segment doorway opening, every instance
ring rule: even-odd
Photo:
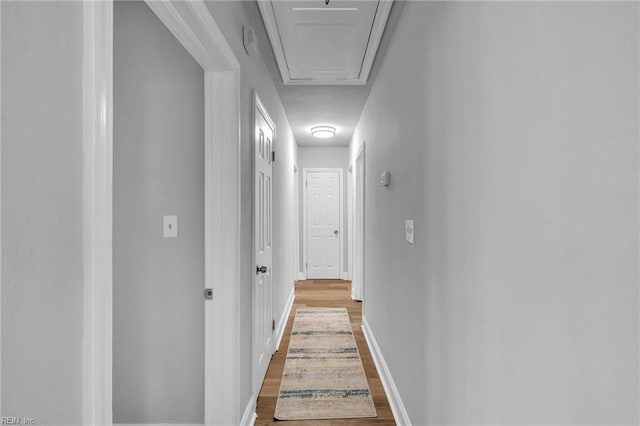
[[[240,66],[225,38],[203,2],[198,0],[188,2],[163,0],[145,2],[204,70],[204,96],[205,110],[204,149],[205,267],[203,292],[209,290],[213,299],[205,301],[203,294],[205,329],[204,359],[205,383],[204,424],[239,424],[236,413],[240,397],[236,384],[239,380],[240,334],[239,302],[240,248],[239,204],[240,184],[239,150],[240,144]],[[112,339],[113,333],[112,300],[113,278],[112,274],[113,170],[113,99],[113,1],[83,2],[84,41],[83,76],[83,102],[85,106],[83,121],[83,233],[84,237],[83,364],[83,424],[112,424]]]

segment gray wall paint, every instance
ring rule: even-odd
[[[40,424],[81,424],[82,251],[82,4],[73,2],[2,2],[2,310],[2,416],[25,416],[33,418]]]
[[[297,147],[283,108],[261,54],[247,56],[242,41],[242,26],[254,27],[258,40],[265,40],[267,36],[256,2],[239,1],[207,1],[207,6],[232,48],[241,65],[241,158],[241,257],[241,333],[240,340],[242,357],[240,361],[242,376],[239,386],[241,394],[239,405],[235,408],[241,417],[252,396],[251,383],[252,319],[252,292],[255,269],[253,262],[253,184],[254,180],[253,163],[253,94],[255,89],[277,127],[275,146],[277,157],[273,170],[274,182],[273,226],[274,234],[273,259],[273,305],[274,318],[278,321],[293,287],[293,234],[291,227],[293,223],[293,166],[297,158]]]
[[[2,322],[3,354],[2,361],[3,415],[31,415],[41,424],[77,424],[81,423],[82,225],[82,4],[73,2],[2,2],[2,224]],[[251,316],[252,262],[252,215],[253,203],[252,130],[253,89],[257,90],[278,128],[277,150],[278,158],[274,170],[274,312],[279,316],[293,287],[293,239],[290,227],[294,219],[293,168],[297,155],[297,148],[278,95],[261,56],[247,56],[242,46],[242,25],[253,26],[262,41],[267,38],[256,4],[252,2],[209,2],[208,6],[230,43],[242,66],[242,133],[241,156],[242,178],[242,309],[241,342],[242,350],[240,392],[236,414],[239,419],[251,397]],[[192,362],[185,359],[178,367],[168,361],[163,372],[145,387],[119,391],[123,376],[117,377],[119,365],[138,362],[141,371],[130,370],[135,380],[163,362],[157,356],[190,356],[201,351],[174,349],[178,344],[160,339],[155,331],[166,325],[171,333],[179,327],[167,318],[159,318],[154,330],[150,329],[151,318],[129,321],[126,325],[136,332],[147,326],[140,349],[153,353],[144,365],[138,356],[125,360],[116,353],[114,377],[116,392],[114,403],[117,408],[129,403],[117,400],[122,392],[150,404],[130,410],[151,412],[151,404],[175,391],[194,397],[188,404],[178,394],[167,407],[160,407],[153,415],[184,412],[184,421],[201,421],[202,411],[201,386],[197,389],[183,377],[170,384],[175,370],[190,377],[204,364],[202,359]],[[180,218],[180,238],[169,243],[180,244],[196,221],[185,220],[189,213],[174,211]],[[124,312],[114,312],[114,328],[123,327],[123,315],[135,315],[134,308],[122,305]],[[163,314],[170,315],[176,310],[174,302],[187,303],[178,292],[175,300],[164,299]],[[156,239],[160,234],[160,216],[166,213],[162,204],[160,213],[148,218]],[[197,304],[184,321],[200,315],[202,282],[198,282]],[[127,288],[128,294],[120,293],[125,299],[142,300],[141,288]],[[171,55],[164,46],[176,42],[161,31],[162,55]],[[202,329],[193,328],[179,338],[189,340],[197,334],[202,340]],[[202,164],[200,158],[190,162],[187,173],[192,176]],[[160,240],[155,247],[159,255],[166,255],[167,240]],[[147,303],[143,311],[153,317],[159,310]],[[139,265],[149,274],[158,269],[155,265]],[[145,49],[155,45],[157,40],[143,38]],[[193,197],[198,187],[192,186],[183,196]],[[168,185],[174,189],[182,177],[177,175]],[[156,107],[171,107],[176,104],[162,100]],[[155,286],[146,297],[157,297],[159,289]],[[150,188],[144,196],[157,196],[160,192]],[[133,73],[143,70],[137,66],[123,71]],[[131,225],[136,218],[131,216],[121,221]],[[128,185],[139,187],[140,182],[130,179]],[[131,197],[131,203],[151,201]],[[182,135],[173,139],[185,143]],[[200,271],[202,266],[194,266],[192,271]],[[114,350],[123,345],[115,341]],[[140,227],[146,227],[146,216]],[[161,83],[159,89],[169,89]]]
[[[343,186],[342,190],[343,206],[343,234],[342,269],[341,273],[348,273],[348,250],[347,189],[349,157],[349,147],[301,147],[298,150],[298,164],[300,172],[300,191],[299,195],[300,205],[299,211],[300,235],[300,271],[305,271],[304,264],[304,217],[304,191],[306,190],[304,180],[304,168],[338,168],[343,170]]]
[[[202,294],[204,283],[204,75],[202,69],[144,2],[115,2],[114,9],[114,266],[113,402],[114,423],[202,423],[204,414],[204,310]],[[162,233],[163,215],[178,215],[179,238],[164,239]]]
[[[366,139],[365,241],[365,313],[414,424],[453,424],[638,424],[638,97],[639,5],[630,3],[511,3],[407,2],[352,141],[351,156]],[[415,218],[415,246],[404,242],[403,220]],[[392,171],[392,184],[383,190],[376,180],[383,169]]]

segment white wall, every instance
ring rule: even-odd
[[[406,2],[351,144],[351,156],[366,139],[365,242],[365,311],[413,424],[555,424],[638,424],[638,97],[639,5],[630,3],[562,3]],[[404,242],[403,220],[415,218],[415,246]],[[383,190],[376,180],[382,170],[391,170],[392,184]]]
[[[40,424],[79,424],[81,420],[82,269],[82,4],[72,2],[3,2],[2,7],[2,266],[2,399],[3,415],[33,416]],[[208,6],[240,61],[242,69],[242,138],[241,152],[242,186],[241,212],[243,273],[241,280],[242,313],[241,336],[243,377],[239,384],[243,398],[235,409],[240,416],[251,399],[251,329],[253,196],[252,133],[253,89],[257,91],[278,127],[277,156],[274,171],[274,311],[277,320],[293,288],[293,244],[290,226],[293,222],[293,165],[296,161],[297,147],[272,80],[261,56],[247,56],[242,46],[242,25],[254,26],[262,46],[267,37],[255,2],[208,2]],[[157,389],[151,388],[141,392],[150,395]]]
[[[293,166],[297,157],[297,146],[279,98],[261,54],[247,56],[242,43],[242,26],[254,27],[258,40],[264,42],[267,36],[259,14],[257,3],[232,1],[207,2],[207,6],[232,48],[241,65],[242,76],[241,123],[241,168],[242,172],[241,221],[242,236],[241,249],[242,254],[241,267],[241,302],[242,306],[241,343],[243,357],[241,361],[243,376],[240,385],[242,395],[241,406],[235,407],[241,414],[251,397],[251,342],[252,312],[251,307],[253,280],[255,273],[255,266],[252,259],[253,247],[253,151],[253,90],[257,91],[260,98],[276,125],[277,137],[275,142],[276,158],[273,169],[274,183],[273,227],[274,233],[273,260],[273,285],[274,319],[278,321],[293,287],[293,245],[291,225],[293,221]]]
[[[299,209],[299,219],[300,229],[299,233],[300,243],[300,271],[304,272],[304,229],[303,207],[304,199],[303,193],[306,189],[304,179],[304,168],[335,168],[343,170],[343,186],[342,190],[343,202],[343,221],[344,227],[343,231],[342,265],[343,265],[341,273],[348,273],[348,243],[347,196],[347,192],[349,156],[349,147],[298,147],[298,161],[300,181],[299,186],[300,190],[299,197],[300,208]]]
[[[2,2],[2,11],[2,263],[2,416],[28,416],[41,424],[79,424],[81,420],[82,274],[82,4],[72,2]]]
[[[114,84],[113,295],[113,414],[115,423],[202,423],[204,418],[204,203],[204,71],[144,2],[127,1],[114,3]],[[162,233],[163,215],[178,215],[178,238],[164,239]]]

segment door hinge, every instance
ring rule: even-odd
[[[272,162],[275,162],[276,160],[276,156],[275,151],[272,151]]]
[[[272,331],[275,331],[275,319],[272,319]]]

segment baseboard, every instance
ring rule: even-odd
[[[306,273],[304,272],[299,272],[298,275],[298,280],[306,280],[307,278]]]
[[[278,351],[283,337],[285,328],[291,311],[295,297],[295,286],[292,286],[291,292],[289,296],[288,300],[276,327],[276,344],[275,348],[277,352]]]
[[[240,423],[241,426],[253,426],[257,418],[257,415],[255,411],[256,407],[256,398],[252,395],[248,403]],[[133,424],[128,423],[126,424],[122,424],[114,423],[113,426],[177,426],[177,423],[155,423]],[[180,426],[203,426],[203,424],[191,424],[179,423]]]
[[[256,406],[257,398],[253,395],[252,395],[245,409],[242,419],[240,423],[241,426],[253,426],[255,422],[257,417],[256,410]]]
[[[371,330],[365,317],[363,315],[362,320],[362,329],[372,355],[378,374],[380,378],[388,400],[395,420],[398,425],[405,426],[410,426],[411,422],[400,397],[400,395],[385,361],[383,357],[379,346]]]
[[[341,279],[344,280],[350,280],[350,274],[347,272],[343,272],[341,275]]]

